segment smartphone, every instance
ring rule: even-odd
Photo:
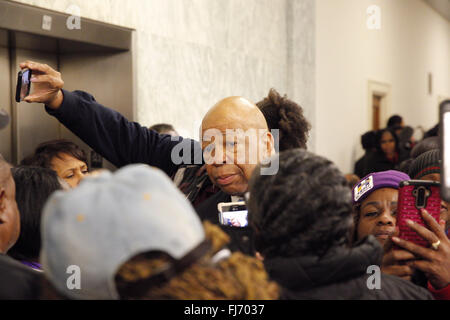
[[[441,152],[442,161],[441,170],[441,196],[444,201],[450,202],[450,100],[444,100],[440,105],[440,119],[439,128],[440,132]]]
[[[29,69],[25,69],[20,71],[19,71],[18,75],[16,91],[16,102],[20,102],[24,100],[26,96],[28,96],[30,92],[31,83],[30,81],[32,72],[33,71]]]
[[[241,201],[242,202],[237,202],[219,203],[218,206],[219,216],[219,220],[220,224],[227,226],[234,227],[248,227],[248,211],[245,202]]]
[[[428,228],[423,219],[420,213],[420,209],[426,209],[429,214],[438,222],[440,218],[441,201],[440,192],[440,183],[435,181],[417,180],[410,180],[406,181],[402,181],[399,185],[397,213],[397,224],[400,232],[399,237],[403,239],[424,247],[428,247],[430,244],[413,230],[408,227],[405,220],[411,220],[427,228]]]

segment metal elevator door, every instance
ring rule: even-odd
[[[60,138],[60,124],[56,119],[48,115],[43,109],[43,105],[39,103],[30,103],[22,102],[16,104],[13,113],[14,129],[13,136],[15,149],[12,158],[19,162],[26,156],[32,153],[41,142],[48,141],[56,138]],[[14,62],[12,70],[15,76],[15,71],[20,70],[19,63],[27,60],[31,60],[47,64],[57,70],[57,56],[54,54],[29,50],[17,49],[15,51]]]
[[[19,64],[26,60],[32,60],[47,64],[57,70],[58,58],[56,53],[46,52],[24,48],[18,48],[14,46],[16,41],[27,41],[29,36],[25,34],[17,33],[13,35],[8,31],[0,29],[0,108],[5,109],[10,116],[10,122],[8,126],[0,131],[0,152],[9,163],[18,164],[24,157],[32,153],[41,142],[50,140],[60,138],[61,134],[61,126],[58,121],[43,111],[43,105],[38,103],[14,102],[15,95],[17,74],[20,69]]]
[[[8,44],[8,35],[7,31],[0,29],[0,109],[4,109],[11,116],[11,90],[10,71],[10,66]],[[12,162],[12,147],[11,128],[12,126],[10,121],[9,125],[0,131],[0,152],[7,161]]]
[[[69,15],[9,1],[0,1],[0,109],[4,109],[10,116],[11,120],[8,126],[0,131],[0,152],[8,162],[14,165],[33,152],[40,143],[50,140],[65,138],[78,144],[88,154],[88,164],[92,165],[91,157],[97,160],[97,156],[88,146],[51,116],[46,113],[42,104],[21,102],[15,103],[17,74],[20,69],[19,64],[24,61],[29,60],[47,64],[62,73],[66,90],[84,90],[92,94],[103,104],[121,113],[130,120],[134,120],[136,103],[135,94],[136,88],[135,84],[134,41],[133,30],[81,18],[82,29],[68,29],[66,22]],[[110,170],[115,168],[105,160],[103,165]],[[33,85],[31,85],[31,95],[33,92]]]

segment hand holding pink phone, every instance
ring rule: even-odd
[[[397,213],[397,226],[400,231],[399,238],[412,242],[423,247],[428,247],[429,243],[409,227],[407,221],[410,220],[422,226],[427,227],[420,212],[423,208],[438,222],[440,218],[441,197],[440,199],[440,183],[435,181],[415,180],[410,180],[408,181],[403,181],[400,183]]]

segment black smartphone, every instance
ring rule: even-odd
[[[30,92],[31,83],[30,81],[32,72],[33,71],[29,69],[25,69],[20,71],[19,71],[18,75],[16,91],[16,102],[20,102],[24,100],[26,96],[28,96]]]

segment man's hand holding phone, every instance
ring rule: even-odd
[[[63,87],[64,83],[59,72],[53,69],[49,66],[45,64],[42,64],[31,61],[27,61],[20,64],[20,69],[28,69],[32,70],[31,82],[33,85],[33,92],[24,99],[26,102],[33,103],[31,102],[43,103],[52,109],[56,109],[60,107],[63,101],[63,94],[61,90]]]

